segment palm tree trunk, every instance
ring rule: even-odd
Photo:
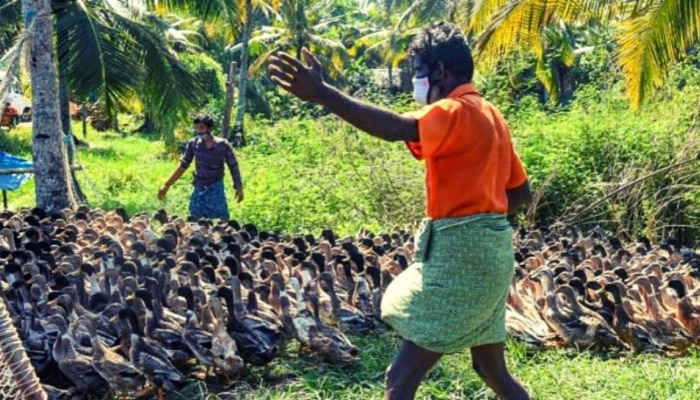
[[[151,113],[149,112],[145,112],[144,116],[144,120],[141,126],[139,126],[136,130],[136,132],[149,134],[153,134],[155,131],[155,123]]]
[[[73,208],[76,204],[71,184],[66,151],[64,146],[58,99],[59,98],[53,42],[53,25],[50,0],[22,0],[22,10],[26,27],[35,20],[31,36],[29,71],[32,89],[33,116],[32,127],[33,136],[32,147],[35,181],[36,205],[50,212],[57,211],[66,208]]]
[[[296,47],[296,58],[301,60],[302,49],[305,45],[304,37],[306,33],[307,28],[306,23],[304,0],[297,0],[296,4],[297,6],[295,20],[295,26],[293,27],[295,35]]]
[[[75,142],[76,139],[72,133],[70,109],[70,98],[65,67],[59,58],[59,77],[58,81],[59,87],[59,96],[61,119],[61,125],[63,130],[68,159],[68,166],[74,166]],[[84,204],[86,200],[75,175],[75,171],[70,170],[72,186],[76,199],[79,203]]]
[[[221,133],[222,137],[229,139],[232,137],[230,127],[231,129],[231,119],[233,100],[235,84],[234,79],[237,70],[235,62],[230,62],[229,69],[227,77],[226,86],[225,105],[222,124],[221,125]]]
[[[568,105],[573,99],[573,91],[574,93],[572,74],[572,69],[562,64],[560,64],[557,69],[558,76],[559,82],[559,103],[563,105]]]
[[[246,14],[247,18],[243,29],[241,41],[241,56],[239,72],[239,81],[237,105],[237,111],[234,125],[233,134],[234,144],[238,147],[243,146],[245,142],[244,127],[244,119],[246,108],[247,95],[249,58],[249,43],[254,22],[254,18],[252,10],[252,0],[246,0]]]

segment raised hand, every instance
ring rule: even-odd
[[[268,69],[273,82],[291,93],[302,100],[318,103],[322,101],[326,88],[323,78],[323,70],[322,65],[318,59],[305,48],[303,48],[302,52],[306,62],[309,66],[303,65],[301,61],[283,52],[279,52],[269,57],[269,64]]]

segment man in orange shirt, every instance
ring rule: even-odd
[[[309,67],[287,54],[280,53],[270,58],[269,70],[273,81],[301,99],[320,104],[361,130],[384,140],[406,142],[412,155],[426,164],[427,216],[418,233],[413,264],[395,278],[385,291],[381,306],[381,315],[404,339],[403,346],[387,371],[385,399],[413,399],[421,380],[441,356],[470,348],[474,368],[485,383],[502,399],[529,399],[528,394],[507,369],[504,357],[505,325],[505,303],[513,275],[512,230],[506,218],[529,200],[530,192],[526,174],[511,142],[509,129],[504,119],[495,107],[481,97],[472,85],[473,63],[471,52],[463,35],[453,24],[440,23],[431,25],[415,38],[410,48],[414,71],[414,98],[422,106],[420,110],[402,115],[361,102],[326,84],[323,80],[321,63],[305,49],[303,53]]]

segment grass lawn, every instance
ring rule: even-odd
[[[649,355],[636,356],[595,354],[587,352],[561,351],[529,351],[517,343],[509,341],[507,358],[510,369],[524,384],[534,399],[562,400],[585,399],[665,399],[684,400],[697,399],[700,388],[700,356],[697,352],[682,358],[667,358]],[[220,398],[287,400],[345,399],[354,400],[381,399],[383,394],[383,372],[397,351],[400,342],[391,332],[377,338],[352,338],[362,349],[361,364],[341,370],[321,363],[308,356],[297,357],[297,344],[287,345],[286,354],[271,363],[267,371],[253,369],[249,377],[222,394]],[[417,399],[496,399],[492,392],[483,384],[472,370],[470,356],[466,353],[444,357],[429,374],[419,389]],[[179,394],[170,394],[168,398],[175,399],[196,391],[191,387]]]

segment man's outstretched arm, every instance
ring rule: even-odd
[[[302,100],[313,102],[321,105],[359,129],[378,138],[389,141],[419,141],[417,122],[413,118],[404,116],[398,113],[360,101],[325,83],[322,76],[322,66],[318,59],[306,49],[302,50],[309,67],[304,66],[299,60],[285,53],[279,53],[269,58],[269,69],[272,81]]]

